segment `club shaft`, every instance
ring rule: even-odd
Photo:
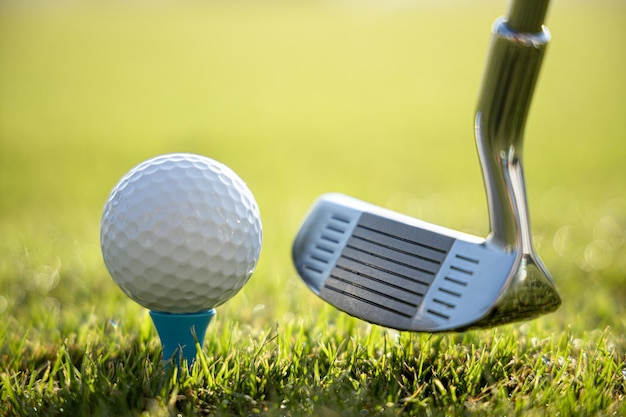
[[[509,9],[506,19],[507,25],[513,30],[518,32],[535,33],[540,32],[546,17],[549,1],[547,0],[512,0]]]
[[[532,0],[514,0],[508,17],[498,19],[493,26],[491,43],[479,96],[475,122],[475,131],[489,205],[491,234],[489,239],[497,245],[510,250],[528,242],[520,241],[530,234],[524,229],[529,226],[525,197],[515,194],[521,189],[515,178],[523,178],[522,159],[523,135],[529,108],[545,51],[550,38],[549,31],[538,22],[539,18],[544,19],[546,6],[536,6],[548,2]],[[512,28],[510,24],[515,24],[517,28],[540,29],[540,31],[527,32]]]

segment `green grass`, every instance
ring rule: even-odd
[[[492,21],[506,10],[505,2],[396,3],[388,7],[349,1],[281,3],[239,2],[115,7],[1,7],[0,16],[0,415],[269,415],[273,416],[436,415],[626,415],[626,196],[624,168],[626,128],[626,2],[554,2],[547,21],[553,35],[526,130],[525,162],[535,245],[555,278],[564,301],[558,312],[532,321],[486,330],[437,335],[400,333],[355,320],[318,300],[297,277],[290,261],[290,243],[313,198],[326,191],[341,191],[435,223],[481,235],[488,232],[486,205],[472,133],[473,112]],[[226,163],[244,178],[258,199],[264,222],[264,245],[258,269],[242,292],[218,309],[198,360],[189,373],[175,375],[161,364],[159,340],[146,311],[127,299],[110,279],[101,258],[98,240],[100,212],[112,186],[131,166],[157,154],[179,151],[205,154]]]

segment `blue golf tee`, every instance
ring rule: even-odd
[[[150,311],[150,315],[157,330],[162,344],[163,354],[163,358],[166,362],[171,360],[179,366],[185,359],[189,367],[194,362],[197,353],[196,346],[196,340],[202,348],[208,326],[211,320],[216,313],[215,308],[210,310],[193,313],[189,313],[179,314]]]

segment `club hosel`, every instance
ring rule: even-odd
[[[526,213],[525,196],[513,195],[519,187],[512,187],[512,178],[521,168],[523,136],[528,111],[544,54],[550,38],[550,32],[544,27],[540,33],[524,33],[511,30],[507,25],[505,18],[499,18],[493,25],[491,44],[480,91],[475,121],[475,131],[478,150],[481,161],[489,207],[491,232],[490,241],[506,249],[511,249],[517,246],[523,226],[519,221],[521,212]]]

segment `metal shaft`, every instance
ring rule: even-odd
[[[513,31],[532,33],[540,32],[542,28],[548,8],[549,0],[513,0],[510,4],[509,11],[507,15],[507,24]]]
[[[481,87],[475,121],[475,133],[482,166],[489,207],[491,232],[489,241],[507,250],[530,245],[530,233],[523,178],[522,157],[523,135],[529,108],[542,61],[550,36],[549,31],[541,25],[547,6],[548,1],[526,0],[514,0],[511,5],[509,15],[496,21],[493,27],[491,45]]]

